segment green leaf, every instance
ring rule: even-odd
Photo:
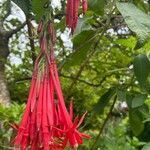
[[[132,108],[132,101],[134,97],[131,93],[126,93],[126,101],[129,108]]]
[[[141,85],[145,85],[145,83],[150,72],[150,62],[147,56],[143,54],[141,54],[137,56],[134,58],[133,64],[134,66],[134,71],[135,75],[137,78],[137,79]]]
[[[130,3],[121,2],[117,2],[117,7],[120,12],[122,15],[125,21],[130,29],[131,30],[136,33],[139,38],[139,44],[142,44],[146,42],[150,37],[150,16],[147,14],[146,14],[135,6],[134,4]]]
[[[91,10],[97,14],[99,15],[103,15],[104,13],[105,0],[90,0],[88,1],[89,9],[90,10]]]
[[[126,91],[124,90],[117,89],[117,96],[119,101],[126,101]]]
[[[143,11],[148,12],[149,10],[149,3],[145,3],[145,1],[141,0],[133,0],[133,3],[139,8]]]
[[[117,44],[121,44],[121,46],[128,47],[132,49],[136,46],[136,42],[138,42],[135,40],[137,39],[132,36],[129,37],[125,39],[126,38],[122,39],[121,38],[116,40],[114,43]]]
[[[135,96],[132,101],[132,108],[134,108],[139,107],[143,105],[147,97],[147,95],[145,94],[139,94]]]
[[[83,18],[80,18],[78,19],[78,23],[74,33],[74,35],[76,35],[82,32],[83,31],[92,29],[91,28],[90,24],[88,24],[87,20],[89,19],[84,17]]]
[[[80,65],[84,59],[85,59],[89,50],[91,49],[93,42],[95,39],[94,34],[95,36],[95,31],[91,30],[87,30],[82,32],[78,35],[74,37],[76,38],[73,39],[73,41],[75,52],[71,54],[70,55],[66,60],[64,64],[64,68],[67,69],[69,69],[69,67],[76,66],[76,65]]]
[[[142,106],[138,107],[138,110],[142,116],[144,120],[143,121],[144,124],[145,122],[147,119],[148,118],[150,118],[149,110],[149,106],[144,103]]]
[[[101,96],[97,104],[95,105],[94,110],[96,112],[100,114],[102,114],[104,111],[104,109],[107,105],[111,99],[115,94],[116,92],[116,88],[112,87],[113,88],[108,89],[108,91]]]
[[[45,5],[46,7],[46,4],[50,1],[46,0],[32,0],[32,9],[35,15],[35,18],[38,22],[44,14],[46,10]]]
[[[143,150],[150,150],[150,142],[145,145],[144,146],[142,149]]]
[[[24,15],[29,15],[31,11],[31,0],[12,0],[19,8],[20,6],[20,9],[26,14]]]
[[[138,110],[136,109],[131,109],[129,112],[129,120],[131,127],[132,131],[136,137],[137,136],[141,134],[141,133],[144,129],[144,122],[143,124],[142,119],[140,115],[139,114]]]

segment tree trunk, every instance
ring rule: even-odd
[[[1,36],[0,39],[0,104],[5,105],[6,105],[6,106],[10,104],[10,96],[6,80],[5,71],[5,64],[7,60],[7,58],[9,54],[8,41],[9,39],[3,36]]]

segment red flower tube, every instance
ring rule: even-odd
[[[86,13],[87,9],[88,9],[88,5],[87,0],[82,0],[82,7],[83,13]]]
[[[16,138],[14,140],[14,144],[22,150],[28,150],[26,149],[37,150],[41,149],[46,150],[52,149],[50,150],[56,150],[63,149],[69,145],[73,149],[79,145],[83,143],[83,138],[90,138],[89,136],[79,132],[78,129],[81,124],[82,123],[86,113],[79,119],[79,117],[76,117],[73,122],[73,104],[71,101],[70,108],[70,113],[66,108],[62,91],[55,59],[54,54],[54,49],[53,47],[56,41],[55,36],[55,32],[52,24],[48,24],[47,32],[44,32],[42,28],[40,31],[44,33],[40,33],[40,46],[41,50],[39,55],[36,60],[35,65],[33,72],[30,90],[28,100],[25,111],[20,124]]]
[[[67,0],[66,13],[66,24],[71,30],[72,35],[77,25],[78,19],[78,11],[80,7],[80,0]],[[81,0],[83,14],[85,14],[88,8],[88,4],[87,0]]]

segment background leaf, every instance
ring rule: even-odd
[[[70,55],[67,59],[64,65],[65,69],[69,69],[70,66],[73,66],[80,65],[82,62],[86,57],[89,50],[91,49],[93,42],[94,41],[96,37],[94,37],[95,35],[95,31],[91,30],[88,30],[81,32],[79,35],[75,36],[73,40],[74,48],[74,50],[76,51],[71,54]]]
[[[49,1],[47,0],[32,0],[32,5],[33,11],[35,15],[35,18],[38,22],[40,20],[44,13],[46,9],[45,6]]]
[[[137,136],[141,134],[140,133],[144,130],[144,125],[140,116],[138,110],[134,109],[131,109],[129,112],[129,119],[132,131],[134,134],[135,135]]]
[[[84,18],[79,18],[78,21],[78,23],[74,33],[74,35],[76,35],[82,32],[83,31],[88,30],[92,29],[91,28],[90,24],[87,23],[88,18],[82,17]]]
[[[116,91],[116,88],[112,87],[113,88],[108,89],[108,91],[102,95],[97,104],[95,105],[94,110],[98,113],[102,114],[104,111],[104,109],[107,105],[111,99],[114,95]]]
[[[147,14],[146,14],[139,9],[133,4],[132,3],[128,3],[118,2],[117,5],[117,7],[120,12],[124,18],[124,19],[128,26],[132,31],[136,33],[139,38],[139,43],[142,44],[147,41],[150,37],[150,16]]]
[[[148,143],[141,149],[144,150],[150,150],[150,143]]]
[[[135,40],[137,39],[132,36],[128,37],[127,39],[123,38],[121,40],[121,38],[116,40],[114,43],[116,44],[120,44],[125,47],[128,47],[132,49],[135,47],[137,41]]]
[[[91,10],[97,14],[99,15],[103,15],[104,13],[105,0],[89,0],[88,2],[89,6],[89,10]]]
[[[132,108],[135,108],[143,105],[145,100],[146,100],[147,96],[146,94],[139,94],[135,96],[132,101]]]
[[[141,85],[144,85],[148,76],[150,72],[150,62],[147,56],[143,54],[139,54],[139,55],[135,57],[133,63],[134,67],[134,71],[135,75],[137,78],[137,79]]]

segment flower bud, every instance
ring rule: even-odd
[[[84,14],[85,14],[88,8],[88,5],[87,0],[82,0],[82,9]]]
[[[37,33],[41,33],[41,32],[43,28],[43,21],[41,20],[38,26]]]

